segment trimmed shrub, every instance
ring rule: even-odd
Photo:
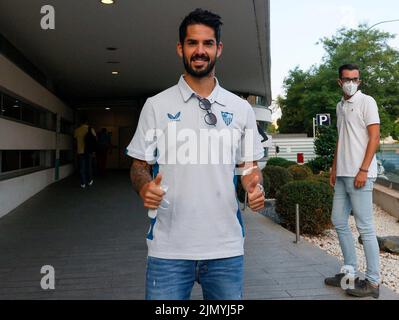
[[[278,157],[275,157],[268,159],[267,164],[269,166],[277,166],[285,168],[287,168],[292,165],[296,165],[298,163],[291,161],[287,160],[283,158]]]
[[[244,203],[245,199],[245,191],[242,185],[240,177],[238,180],[237,187],[237,194],[238,200],[242,203]],[[269,197],[270,183],[270,179],[266,176],[263,175],[263,185],[266,196],[267,199]]]
[[[288,160],[287,160],[283,158],[277,157],[273,157],[267,160],[267,165],[272,166],[278,166],[282,167]]]
[[[284,163],[282,167],[287,168],[287,170],[290,166],[297,165],[297,163],[293,161],[286,161],[288,162]]]
[[[337,140],[338,134],[335,126],[318,126],[317,129],[316,138],[314,143],[316,155],[320,158],[319,161],[323,163],[323,171],[325,171],[332,166]]]
[[[330,177],[330,172],[328,171],[323,171],[322,173],[321,171],[319,175],[325,178],[329,179]]]
[[[313,175],[307,178],[309,179],[306,180],[321,182],[327,184],[329,187],[330,185],[330,181],[329,177],[327,177],[323,175]]]
[[[322,171],[328,171],[329,167],[328,162],[327,160],[321,157],[314,158],[316,159],[311,160],[304,165],[308,166],[311,169],[314,174],[319,174],[321,170]]]
[[[270,182],[270,190],[269,194],[270,198],[275,198],[276,196],[277,191],[283,186],[288,183],[293,181],[293,176],[289,173],[288,169],[276,166],[266,166],[262,171],[264,179],[269,178]]]
[[[277,195],[276,206],[276,211],[279,215],[283,226],[289,230],[295,232],[296,220],[296,204],[299,204],[300,208],[300,229],[302,234],[315,235],[319,235],[325,230],[331,227],[331,214],[333,198],[333,192],[331,188],[324,183],[316,181],[309,180],[307,181],[297,181],[287,184],[281,188]]]
[[[304,180],[310,176],[314,175],[313,174],[310,168],[306,166],[302,165],[293,165],[289,167],[288,170],[293,177],[294,180]]]

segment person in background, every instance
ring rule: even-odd
[[[79,164],[80,184],[81,188],[86,188],[86,186],[90,186],[93,184],[92,163],[92,158],[95,151],[96,135],[95,131],[89,124],[87,116],[82,116],[79,127],[75,129],[74,133],[74,137],[76,140],[78,159]]]
[[[357,268],[357,257],[352,233],[348,223],[349,215],[353,212],[357,228],[361,236],[367,263],[366,280],[361,280],[357,277],[351,288],[345,290],[349,295],[360,297],[371,296],[375,298],[379,297],[380,274],[379,253],[379,247],[376,236],[373,215],[373,184],[377,176],[377,163],[375,154],[379,145],[380,137],[380,120],[377,103],[372,97],[363,93],[358,89],[361,83],[359,66],[352,64],[347,64],[339,67],[339,78],[338,83],[343,91],[343,97],[337,106],[337,117],[338,139],[330,179],[330,183],[334,190],[334,196],[332,214],[332,220],[338,235],[345,265],[340,273],[332,277],[325,279],[325,283],[332,286],[341,287],[342,279],[349,274],[355,279]]]
[[[100,132],[98,134],[98,147],[96,155],[97,159],[98,170],[98,174],[102,176],[105,175],[107,163],[107,155],[111,146],[110,134],[109,133],[106,128],[102,128]]]

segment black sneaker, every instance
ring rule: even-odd
[[[368,279],[364,280],[360,280],[355,282],[355,289],[348,289],[346,290],[347,294],[352,296],[359,297],[366,297],[370,296],[376,299],[380,298],[379,297],[379,286],[377,287],[372,286]]]
[[[326,280],[324,281],[326,285],[331,286],[337,287],[341,287],[341,282],[345,275],[344,273],[340,273],[338,274],[337,274],[333,277],[329,277],[324,279]]]

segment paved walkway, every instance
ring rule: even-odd
[[[144,299],[144,290],[146,253],[145,235],[148,229],[148,220],[139,199],[131,190],[128,172],[119,172],[97,180],[91,189],[80,190],[76,176],[69,178],[49,187],[0,220],[0,299]],[[323,282],[324,277],[335,274],[340,265],[337,259],[308,243],[293,244],[294,235],[263,216],[247,212],[244,216],[247,231],[244,299],[348,299],[340,289],[326,287]],[[56,287],[54,291],[45,291],[40,288],[41,270],[42,265],[52,265],[56,270]],[[382,294],[382,299],[399,299],[399,296],[384,287]],[[193,291],[192,299],[201,299],[200,287],[196,285]]]

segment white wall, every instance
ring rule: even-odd
[[[44,87],[2,55],[0,53],[0,90],[12,94],[40,107],[48,110],[69,121],[73,122],[73,110],[66,105],[58,98]],[[0,150],[71,150],[73,146],[73,137],[59,133],[57,140],[57,135],[55,131],[46,130],[11,120],[0,118]],[[8,213],[37,193],[55,181],[55,169],[51,168],[0,181],[0,218]],[[62,179],[70,175],[73,171],[73,165],[68,165],[60,167],[59,178]]]
[[[297,161],[297,153],[304,153],[304,159],[305,163],[315,158],[316,156],[314,150],[314,138],[282,138],[274,137],[272,142],[272,146],[269,150],[269,158],[275,157],[275,156],[279,157],[284,158],[291,161]],[[275,152],[276,150],[276,146],[279,146],[280,152],[277,156]]]
[[[56,146],[56,136],[55,132],[27,125],[21,123],[6,119],[0,118],[0,150],[55,150]]]
[[[62,166],[59,169],[59,179],[61,180],[67,177],[73,173],[74,172],[74,168],[73,164],[70,164]]]
[[[0,218],[8,213],[55,181],[54,179],[55,169],[51,167],[51,169],[44,170],[18,177],[2,181],[0,181]],[[65,178],[73,172],[73,165],[67,165],[60,168],[60,179]]]
[[[58,146],[60,150],[71,150],[73,147],[73,139],[71,136],[63,134],[60,134],[58,137],[59,141],[58,142]]]
[[[265,107],[256,105],[253,105],[253,109],[255,113],[256,119],[257,121],[261,121],[265,122],[272,123],[272,111],[269,109]]]
[[[0,53],[0,86],[8,90],[21,97],[54,113],[60,114],[65,120],[73,121],[73,111],[68,107],[59,99],[53,94],[6,58]]]

